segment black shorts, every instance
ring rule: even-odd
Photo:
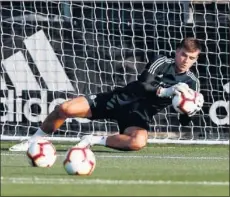
[[[119,94],[115,92],[105,92],[107,93],[102,93],[90,95],[87,95],[86,98],[87,99],[91,109],[92,115],[91,120],[100,119],[109,119],[116,120],[118,124],[120,131],[118,131],[122,134],[126,128],[133,126],[135,126],[140,127],[144,129],[149,130],[149,122],[150,122],[152,118],[153,113],[154,112],[149,110],[149,106],[146,106],[146,102],[144,101],[139,100],[128,104],[122,105],[118,102],[117,98],[118,98]]]

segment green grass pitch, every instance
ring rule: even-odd
[[[61,145],[55,144],[58,151],[58,157],[56,162],[52,168],[38,168],[29,166],[25,153],[21,152],[10,152],[6,149],[13,144],[1,142],[1,196],[93,196],[229,196],[229,146],[211,145],[149,145],[141,151],[135,152],[130,152],[118,151],[100,146],[96,146],[92,148],[96,156],[97,163],[95,170],[91,176],[75,176],[67,175],[62,164],[66,150],[72,145],[70,144]]]

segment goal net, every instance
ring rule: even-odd
[[[201,92],[204,96],[205,103],[202,111],[194,116],[192,125],[188,127],[179,125],[178,115],[169,107],[153,117],[149,134],[149,142],[170,143],[208,143],[213,144],[218,143],[222,144],[229,143],[229,95],[230,91],[229,46],[229,15],[230,3],[226,1],[206,1],[184,2],[144,1],[140,2],[130,1],[96,1],[92,2],[86,1],[46,1],[22,2],[1,2],[0,8],[1,20],[1,68],[0,72],[1,88],[0,93],[1,101],[0,108],[1,140],[16,140],[31,136],[36,130],[47,115],[58,104],[75,96],[109,91],[117,87],[121,87],[136,79],[146,65],[154,56],[161,54],[174,57],[176,45],[185,37],[197,37],[204,46],[198,62],[193,71],[197,74],[201,83]],[[112,120],[104,120],[90,121],[86,119],[73,118],[68,120],[50,139],[73,141],[79,140],[81,136],[90,133],[97,135],[114,133],[119,130],[116,122]]]

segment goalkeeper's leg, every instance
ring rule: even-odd
[[[55,107],[55,108],[46,118],[39,129],[37,131],[29,140],[21,142],[20,144],[17,144],[9,148],[10,151],[26,151],[28,148],[30,143],[38,137],[41,137],[52,134],[54,132],[64,123],[67,118],[79,117],[84,118],[89,118],[93,115],[91,113],[90,106],[86,98],[82,96],[81,96],[65,102],[64,103],[60,105]]]
[[[127,128],[126,128],[123,134],[117,134],[109,136],[96,136],[88,135],[83,137],[82,140],[75,146],[82,147],[88,147],[92,146],[96,144],[101,145],[115,149],[120,150],[132,151],[136,151],[141,149],[146,146],[148,135],[147,130],[140,127],[132,126]]]
[[[146,145],[148,137],[148,133],[147,131],[149,128],[148,120],[152,117],[152,113],[148,113],[145,108],[146,107],[142,106],[139,102],[138,108],[138,112],[140,113],[136,113],[136,108],[132,105],[129,106],[129,110],[125,108],[119,108],[119,110],[118,111],[114,111],[113,116],[114,114],[114,119],[116,119],[120,130],[120,134],[112,135],[107,137],[105,136],[88,136],[84,137],[78,145],[79,146],[84,146],[82,147],[91,146],[97,144],[103,145],[114,149],[131,151],[140,150]]]

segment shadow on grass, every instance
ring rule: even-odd
[[[110,154],[115,153],[127,153],[127,151],[111,150],[93,150],[93,152],[98,153],[112,153]]]
[[[93,152],[96,153],[107,153],[111,154],[110,153],[112,154],[115,153],[113,154],[117,153],[115,154],[120,153],[127,153],[127,151],[122,151],[110,149],[108,147],[108,150],[96,150],[92,149]],[[67,150],[62,149],[64,150],[58,150],[58,152],[63,153],[64,153],[68,150],[66,149]]]

